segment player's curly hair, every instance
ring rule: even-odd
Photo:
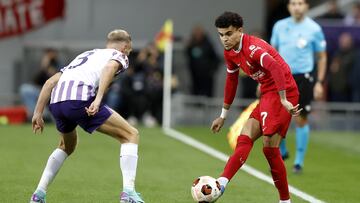
[[[231,26],[236,27],[234,28],[239,28],[243,26],[243,18],[238,14],[233,12],[225,11],[225,12],[216,18],[215,22],[215,26],[218,28],[227,28]]]

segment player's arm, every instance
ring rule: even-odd
[[[229,109],[235,97],[238,84],[239,67],[238,67],[231,65],[227,67],[232,67],[227,69],[226,82],[225,81],[224,96],[224,100],[221,115],[213,121],[212,126],[211,124],[211,129],[215,134],[215,132],[219,132],[224,123],[224,121],[226,118]]]
[[[227,70],[226,80],[224,90],[224,96],[223,109],[228,110],[230,109],[231,104],[232,104],[236,94],[238,83],[239,68],[234,69],[236,70]],[[219,116],[224,119],[226,118],[226,115],[222,114]]]
[[[326,69],[327,60],[326,47],[326,42],[324,34],[320,26],[319,28],[314,34],[314,39],[313,44],[314,52],[316,53],[317,71],[317,81],[314,87],[314,98],[317,100],[322,98],[323,96],[324,89],[323,88],[323,83],[325,79]]]
[[[39,129],[41,133],[42,131],[44,126],[43,115],[44,109],[50,98],[51,92],[59,80],[62,73],[58,72],[47,80],[43,86],[40,92],[37,102],[34,112],[32,120],[32,124],[33,132],[36,133]]]
[[[295,116],[299,115],[299,114],[301,110],[302,109],[298,110],[299,105],[293,106],[292,103],[287,100],[286,94],[286,90],[285,81],[286,83],[285,75],[281,68],[280,64],[271,56],[266,52],[262,52],[260,56],[260,63],[262,67],[268,70],[269,70],[276,85],[282,105],[287,109],[289,113]]]
[[[102,72],[100,77],[99,86],[95,99],[90,106],[85,108],[89,116],[94,115],[98,112],[100,104],[104,96],[106,91],[113,79],[115,75],[122,67],[121,63],[118,63],[120,62],[114,60],[110,60],[105,66]]]
[[[317,53],[317,81],[314,87],[314,98],[317,100],[322,98],[324,90],[323,89],[323,84],[325,79],[326,69],[327,59],[327,55],[325,51],[322,51]]]

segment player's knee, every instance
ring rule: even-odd
[[[129,142],[132,142],[137,143],[139,138],[139,132],[136,128],[132,127],[129,133],[128,140],[129,138]]]
[[[139,132],[136,128],[132,127],[131,127],[125,132],[119,129],[116,134],[116,139],[120,141],[122,143],[138,143],[139,137]]]
[[[264,135],[263,138],[263,147],[270,147],[274,148],[275,147],[279,147],[279,146],[281,139],[278,135]],[[275,137],[276,136],[278,137]]]
[[[263,139],[263,147],[271,147],[272,145],[272,141],[270,136],[265,136],[264,134]]]
[[[58,148],[60,148],[62,150],[69,156],[75,151],[76,147],[76,143],[69,145],[65,145],[64,142],[61,142]]]

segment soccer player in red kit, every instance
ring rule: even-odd
[[[227,66],[227,72],[224,96],[224,101],[221,115],[213,121],[211,129],[214,133],[219,132],[224,123],[229,109],[234,99],[237,88],[239,71],[240,68],[248,75],[259,83],[261,92],[260,101],[246,122],[237,140],[237,144],[234,152],[228,161],[221,176],[218,179],[223,193],[227,184],[232,178],[238,170],[245,162],[252,148],[253,144],[259,137],[263,136],[263,152],[269,164],[274,183],[280,195],[280,203],[289,203],[290,199],[286,171],[279,149],[280,142],[286,135],[292,116],[298,116],[301,110],[297,108],[299,95],[297,86],[291,74],[289,67],[274,48],[261,39],[243,33],[243,20],[241,16],[236,13],[230,12],[225,12],[216,19],[215,24],[217,28],[220,39],[225,49],[224,55]]]

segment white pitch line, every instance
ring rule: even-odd
[[[184,143],[193,147],[207,154],[225,162],[227,162],[229,156],[193,138],[175,130],[170,128],[163,128],[164,132],[169,136]],[[245,164],[240,168],[251,175],[256,177],[257,178],[273,185],[273,181],[271,177],[265,174],[246,164]],[[289,185],[289,192],[298,197],[306,201],[313,203],[325,203],[325,202],[314,197],[294,187]]]

